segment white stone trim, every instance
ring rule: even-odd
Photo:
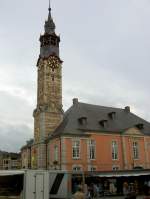
[[[150,155],[148,153],[149,149],[149,145],[148,147],[149,143],[147,141],[146,137],[144,137],[144,142],[145,156],[145,168],[149,169],[147,168],[149,168],[149,162],[150,164],[149,160],[150,161],[148,157]]]
[[[67,148],[65,143],[65,139],[63,136],[61,139],[61,155],[60,153],[61,157],[61,162],[62,166],[64,164],[66,164],[66,157],[67,151],[66,150]]]

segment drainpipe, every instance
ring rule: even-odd
[[[48,168],[48,144],[46,140],[46,147],[45,145],[46,149],[46,171]]]
[[[60,171],[62,167],[61,166],[62,160],[61,162],[62,158],[62,149],[61,136],[60,139]]]

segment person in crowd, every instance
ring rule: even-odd
[[[136,199],[136,192],[134,183],[130,183],[129,188],[129,192],[126,196],[125,199]]]
[[[85,193],[84,195],[83,190],[81,186],[79,184],[78,189],[74,195],[73,194],[73,199],[85,199]]]
[[[97,185],[98,184],[93,184],[93,185],[94,198],[97,198],[99,195],[99,189]]]
[[[127,182],[124,182],[123,185],[123,195],[126,196],[127,196],[127,195],[129,192],[129,186]]]
[[[77,189],[78,191],[78,186],[77,182],[74,182],[73,185],[73,193],[76,193]]]
[[[85,198],[88,199],[92,199],[91,194],[91,190],[89,186],[88,185],[87,192],[87,193]]]
[[[88,186],[85,182],[84,187],[83,191],[84,189],[85,198],[87,199],[91,198],[89,196]]]
[[[138,182],[136,179],[134,182],[135,190],[135,191],[137,195],[139,191]]]
[[[150,189],[148,185],[146,184],[144,187],[144,198],[142,199],[150,199]]]
[[[101,181],[100,180],[98,184],[99,190],[99,195],[102,196],[104,195],[103,185]]]
[[[112,182],[110,182],[109,186],[109,190],[111,194],[115,194],[117,190],[114,183]]]
[[[108,193],[109,191],[109,181],[105,180],[104,183],[104,195]]]
[[[88,188],[89,194],[90,192],[90,197],[93,198],[94,196],[94,184],[92,182]]]

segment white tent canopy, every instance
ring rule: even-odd
[[[18,175],[22,175],[26,172],[23,170],[0,170],[0,176],[11,176]]]
[[[150,170],[131,170],[133,171],[129,170],[131,171],[120,171],[116,172],[118,171],[113,172],[115,171],[109,172],[98,172],[93,174],[92,176],[95,177],[93,176],[97,177],[95,176],[100,177],[109,177],[107,178],[112,177],[124,177],[139,176],[145,176],[149,175],[150,177]]]

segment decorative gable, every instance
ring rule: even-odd
[[[137,128],[138,127],[133,127],[131,128],[130,128],[124,131],[124,135],[139,135],[143,136],[143,133],[141,132],[142,131]]]

